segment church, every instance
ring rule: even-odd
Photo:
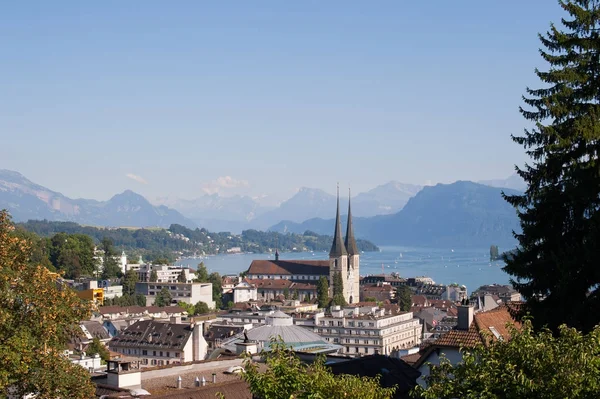
[[[348,205],[348,218],[345,238],[342,234],[340,215],[339,188],[338,187],[336,213],[333,240],[328,260],[280,260],[278,250],[275,254],[275,260],[253,260],[247,272],[247,279],[255,279],[288,280],[298,283],[306,283],[316,285],[321,276],[325,276],[329,281],[331,297],[333,293],[334,274],[339,272],[342,278],[344,297],[347,303],[355,303],[359,301],[360,260],[353,229],[350,199]]]

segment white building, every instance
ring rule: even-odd
[[[394,314],[384,308],[372,307],[349,307],[343,308],[333,306],[329,313],[319,312],[314,314],[312,318],[305,319],[302,324],[297,320],[298,324],[310,329],[325,338],[328,342],[344,346],[343,353],[352,356],[358,356],[374,354],[390,355],[400,350],[414,347],[420,345],[422,338],[422,326],[419,319],[413,317],[412,312],[407,312]]]
[[[212,283],[184,283],[172,282],[166,283],[156,282],[137,282],[135,292],[146,296],[147,303],[154,304],[156,297],[161,290],[165,288],[169,291],[172,299],[172,304],[176,304],[181,301],[190,304],[195,304],[201,301],[207,304],[209,308],[215,308],[215,303],[213,300]]]
[[[87,356],[83,353],[79,354],[75,354],[71,351],[66,351],[68,352],[64,354],[69,357],[69,359],[73,364],[77,364],[84,368],[91,373],[93,373],[98,370],[103,369],[103,367],[101,364],[101,359],[98,353],[93,356]]]
[[[467,289],[465,285],[460,286],[458,285],[448,285],[445,291],[442,295],[442,299],[451,301],[456,302],[460,302],[464,299],[468,299]]]
[[[234,303],[245,302],[257,300],[257,287],[251,284],[246,281],[242,281],[234,287],[233,291]]]
[[[164,322],[149,320],[143,320],[133,324],[111,339],[109,346],[110,350],[141,359],[141,365],[154,366],[158,365],[179,364],[194,361],[204,360],[207,353],[207,344],[203,334],[203,322],[189,323],[182,323]]]
[[[152,272],[155,271],[157,276],[156,282],[165,283],[174,283],[179,281],[180,275],[183,273],[186,282],[191,282],[196,278],[195,274],[191,272],[189,268],[182,268],[178,266],[166,265],[159,265],[143,264],[132,270],[136,270],[138,274],[138,278],[140,282],[149,282]]]

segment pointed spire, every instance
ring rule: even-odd
[[[329,255],[331,257],[338,257],[344,255],[348,255],[344,244],[343,239],[341,232],[340,210],[339,201],[339,183],[337,189],[337,205],[335,225],[334,236],[332,246]]]
[[[354,236],[351,211],[351,193],[349,188],[348,216],[347,227],[345,241],[345,246],[349,255],[354,255],[358,254],[356,242]]]

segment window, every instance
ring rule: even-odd
[[[334,321],[329,321],[329,326],[333,326],[334,325]]]
[[[161,350],[160,352],[160,356],[162,357],[163,356],[163,352]]]
[[[166,352],[166,357],[170,357],[170,352]]]
[[[346,352],[350,352],[350,348],[348,347],[346,347]]]
[[[142,355],[147,355],[147,350],[142,350]]]
[[[153,351],[153,356],[156,356],[156,351]]]
[[[176,357],[180,357],[178,356],[180,355],[177,351],[174,356]]]
[[[369,323],[369,327],[374,327],[374,323],[370,322],[372,323]]]
[[[359,344],[359,339],[355,339],[355,344]]]
[[[342,321],[338,321],[338,326],[343,326],[343,322]]]
[[[369,353],[369,348],[366,347],[365,350],[365,354]]]

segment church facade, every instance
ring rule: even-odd
[[[338,189],[334,236],[328,260],[280,260],[276,250],[275,260],[256,260],[252,262],[247,272],[247,279],[268,279],[272,280],[283,279],[316,285],[321,276],[325,276],[329,281],[331,297],[333,295],[335,281],[341,281],[343,286],[342,292],[347,303],[355,303],[359,301],[360,257],[353,231],[350,197],[348,205],[348,219],[345,238],[342,234],[340,215],[339,190]],[[335,278],[338,272],[341,278]]]

